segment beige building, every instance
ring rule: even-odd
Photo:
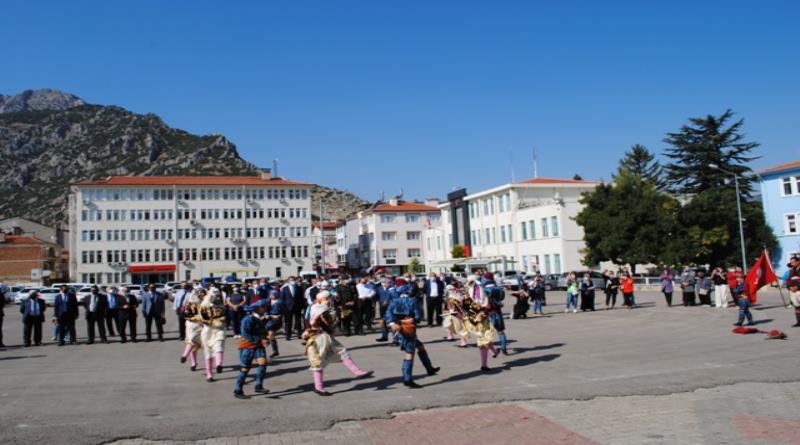
[[[313,255],[311,243],[310,184],[273,177],[266,170],[257,176],[161,176],[139,177],[115,176],[104,179],[73,184],[69,204],[70,230],[70,272],[75,281],[109,284],[161,282],[235,275],[239,279],[250,276],[285,277],[313,267]]]

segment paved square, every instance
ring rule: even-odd
[[[200,369],[194,373],[177,361],[183,345],[176,341],[174,318],[169,319],[167,342],[66,346],[19,347],[22,329],[14,306],[8,307],[3,331],[9,348],[0,351],[0,443],[104,443],[120,439],[130,444],[151,441],[214,443],[386,443],[385,433],[401,423],[435,444],[451,417],[447,409],[495,411],[485,429],[526,437],[532,428],[540,437],[564,437],[608,444],[681,443],[797,443],[792,428],[800,418],[800,387],[797,370],[798,345],[793,313],[780,306],[777,294],[766,293],[754,313],[762,328],[782,328],[789,336],[788,341],[768,340],[761,334],[745,336],[730,334],[736,309],[667,307],[656,293],[639,293],[640,309],[563,314],[563,291],[548,294],[550,316],[535,319],[507,320],[511,354],[489,362],[496,370],[488,375],[480,374],[477,349],[462,350],[443,340],[443,330],[423,327],[419,332],[441,374],[425,377],[418,363],[414,372],[425,389],[407,390],[400,382],[401,353],[394,347],[373,342],[374,336],[340,338],[362,368],[376,370],[374,379],[354,382],[342,365],[332,364],[325,373],[333,397],[321,398],[311,392],[311,377],[299,341],[280,342],[282,356],[268,367],[267,394],[242,401],[232,398],[236,340],[228,339],[224,372],[215,383],[206,383]],[[471,429],[481,416],[466,414]],[[84,322],[78,321],[79,334],[85,334]],[[426,436],[416,425],[429,425]],[[396,414],[439,407],[445,409]],[[244,389],[252,394],[252,383]]]

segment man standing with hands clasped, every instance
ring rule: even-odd
[[[76,344],[75,320],[78,318],[78,306],[77,299],[73,293],[71,293],[66,285],[61,285],[59,294],[55,297],[54,311],[59,327],[59,333],[58,342],[59,346],[65,345],[65,339],[68,331],[70,340],[70,344]]]
[[[165,304],[163,295],[156,291],[155,283],[148,286],[148,290],[143,299],[142,308],[142,313],[145,318],[146,324],[146,342],[152,341],[152,324],[155,322],[157,332],[159,341],[164,341],[163,334],[163,328],[165,312]]]
[[[97,285],[93,285],[90,294],[84,298],[83,302],[85,309],[85,316],[87,324],[87,329],[88,339],[87,344],[93,344],[95,339],[95,325],[99,331],[100,337],[103,343],[108,343],[106,335],[104,320],[104,316],[107,304],[106,296],[99,293],[99,289]]]
[[[24,325],[23,337],[25,347],[31,346],[31,335],[33,330],[33,341],[36,346],[41,346],[42,336],[42,327],[45,317],[46,304],[44,300],[40,298],[38,291],[31,291],[28,299],[24,300],[20,306],[20,311]]]

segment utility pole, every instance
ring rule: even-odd
[[[326,249],[323,212],[324,210],[322,197],[320,197],[320,227],[321,249],[321,260],[320,258],[321,273],[324,274],[326,273],[326,267],[325,263]]]

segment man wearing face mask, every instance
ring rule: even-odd
[[[163,334],[163,326],[165,311],[165,304],[163,295],[156,291],[155,285],[151,283],[148,287],[148,290],[143,298],[142,307],[142,313],[145,318],[146,324],[146,341],[152,341],[152,324],[155,323],[159,341],[164,341]]]
[[[287,341],[291,339],[292,331],[295,319],[302,326],[302,307],[298,307],[298,300],[302,300],[302,295],[294,277],[289,277],[288,281],[280,289],[280,299],[283,310],[284,326],[285,335]]]
[[[90,295],[86,296],[83,301],[87,326],[88,341],[87,344],[93,344],[95,339],[95,326],[99,330],[100,338],[103,343],[108,343],[106,336],[105,323],[105,314],[107,307],[107,297],[99,292],[99,287],[93,284]]]

